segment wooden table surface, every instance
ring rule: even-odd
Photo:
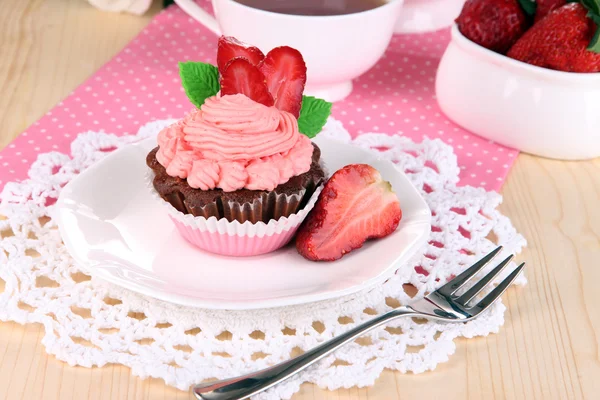
[[[528,263],[529,285],[522,289],[511,289],[505,297],[508,308],[505,325],[499,333],[485,338],[459,340],[456,354],[434,371],[418,375],[404,375],[386,370],[373,387],[330,392],[305,384],[293,400],[355,400],[440,399],[596,399],[600,398],[600,171],[600,160],[567,163],[520,155],[502,191],[505,199],[501,209],[528,239],[529,247],[518,258]],[[104,13],[94,9],[84,0],[3,0],[0,9],[0,149],[57,103],[131,40],[161,7],[156,0],[151,12],[142,17]],[[42,329],[40,325],[21,326],[14,323],[0,323],[0,399],[190,399],[191,395],[166,386],[158,379],[143,380],[131,376],[127,368],[113,365],[91,369],[69,366],[46,354],[41,343]]]

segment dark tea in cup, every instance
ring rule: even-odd
[[[376,8],[387,3],[387,0],[234,0],[239,3],[257,9],[283,14],[311,16],[322,16],[343,15],[361,12]]]

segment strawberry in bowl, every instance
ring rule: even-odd
[[[465,4],[461,13],[456,20],[457,25],[460,31],[464,36],[486,48],[500,53],[505,54],[511,47],[525,32],[530,27],[530,22],[524,10],[517,0],[468,0]]]
[[[593,40],[598,28],[592,17],[587,15],[591,13],[580,3],[569,3],[549,13],[524,34],[511,48],[508,52],[508,57],[533,65],[560,71],[587,73],[595,73],[600,72],[600,53],[588,48]]]
[[[598,24],[600,20],[600,0],[589,0],[567,3],[563,0],[468,0],[451,33],[451,41],[441,60],[436,79],[436,93],[441,110],[454,122],[479,135],[505,145],[544,157],[572,160],[600,157],[600,114],[597,110],[600,99],[600,45]],[[504,16],[510,21],[497,21]],[[521,25],[523,14],[526,21]]]

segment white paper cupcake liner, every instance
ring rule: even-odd
[[[149,169],[146,175],[146,184],[153,198],[160,203],[172,220],[181,235],[192,244],[204,250],[219,254],[233,256],[245,256],[262,254],[276,250],[289,242],[303,221],[314,206],[323,188],[323,184],[319,186],[311,196],[305,206],[297,212],[286,217],[282,217],[276,220],[271,220],[267,223],[261,221],[254,223],[247,221],[243,223],[236,221],[229,221],[224,218],[218,219],[214,216],[209,218],[198,217],[180,212],[168,202],[163,199],[154,188],[153,181],[155,175],[153,171]],[[277,195],[288,197],[301,197],[297,195],[288,196],[284,195]]]

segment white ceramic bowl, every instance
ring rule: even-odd
[[[403,0],[387,0],[387,4],[367,11],[344,15],[324,16],[309,16],[280,14],[249,7],[232,0],[211,0],[215,13],[214,17],[201,8],[192,0],[174,0],[184,11],[217,34],[232,36],[258,47],[265,53],[275,47],[285,45],[298,49],[302,54],[308,67],[306,90],[307,94],[333,101],[341,100],[352,91],[352,79],[361,75],[375,65],[384,53],[394,33],[394,27],[402,7]]]
[[[443,112],[453,121],[476,134],[522,151],[546,157],[567,160],[587,159],[600,156],[600,73],[589,74],[560,72],[530,65],[493,52],[478,45],[463,36],[455,25],[452,29],[452,39],[442,59],[437,73],[436,92],[439,104]]]
[[[405,0],[402,12],[396,24],[395,33],[417,33],[434,31],[451,26],[458,15],[459,15],[465,0]]]

